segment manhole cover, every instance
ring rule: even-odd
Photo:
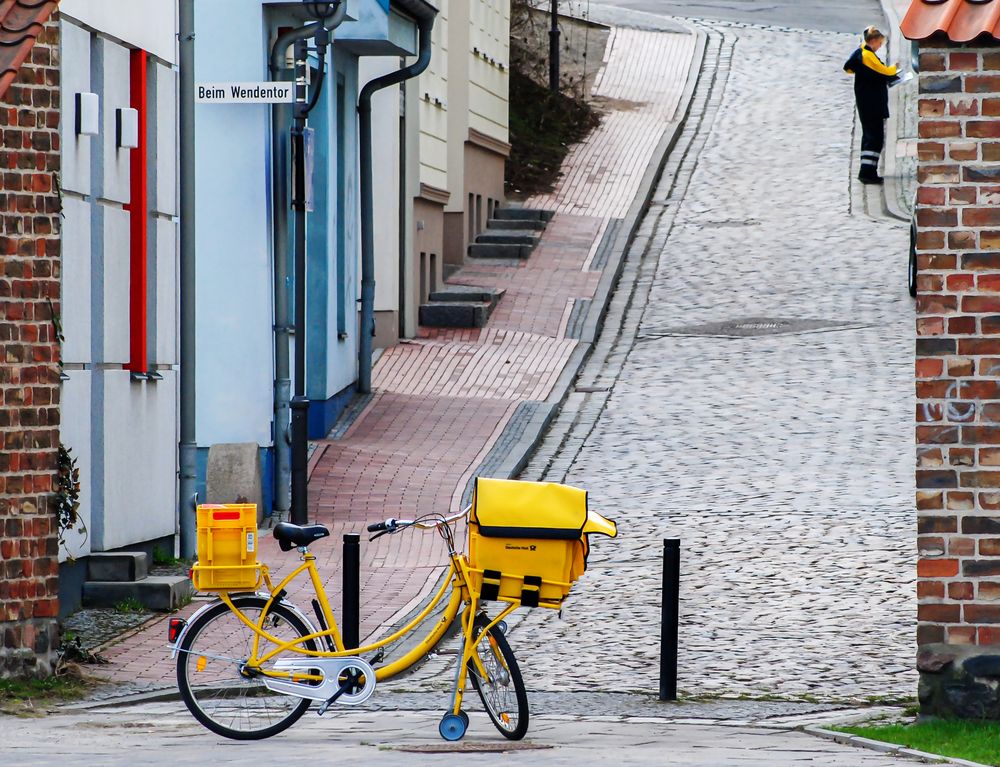
[[[553,748],[553,746],[519,742],[468,742],[464,743],[448,743],[405,746],[395,746],[393,750],[412,753],[506,753],[519,751],[544,750]]]
[[[646,328],[638,336],[640,340],[652,340],[668,337],[704,337],[741,338],[788,334],[796,334],[853,329],[865,326],[861,324],[826,320],[770,318],[753,317],[720,322],[669,328]]]

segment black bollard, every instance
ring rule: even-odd
[[[359,647],[360,603],[360,534],[343,534],[343,595],[342,638],[347,649],[353,649]]]
[[[659,699],[664,701],[677,699],[677,660],[679,601],[679,563],[680,539],[664,539],[661,608],[660,688]]]

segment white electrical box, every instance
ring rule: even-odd
[[[84,92],[77,92],[75,96],[75,131],[77,135],[97,135],[99,131],[99,98],[96,93]]]
[[[138,111],[133,108],[117,108],[116,113],[117,137],[117,144],[119,148],[126,149],[138,148],[139,144],[139,128]]]

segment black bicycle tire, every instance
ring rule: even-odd
[[[313,701],[304,698],[278,722],[261,730],[245,731],[232,729],[215,721],[199,704],[189,685],[185,672],[190,655],[190,647],[202,631],[218,618],[231,612],[228,606],[220,602],[203,613],[188,627],[177,656],[177,683],[182,698],[189,711],[201,724],[214,733],[235,740],[261,740],[279,734],[295,723],[305,714]],[[274,604],[267,614],[281,615],[302,637],[312,633],[306,624],[291,610],[280,604]],[[263,608],[267,600],[261,597],[246,596],[233,598],[233,604],[242,609],[253,607]],[[302,644],[308,649],[316,651],[317,647],[313,639]]]
[[[529,709],[526,691],[521,673],[512,649],[504,634],[498,627],[494,626],[488,631],[496,642],[511,677],[518,709],[518,722],[515,730],[508,730],[500,723],[498,714],[494,711],[479,683],[474,663],[471,659],[468,663],[469,675],[473,686],[476,690],[490,719],[499,732],[506,738],[510,740],[521,740],[527,732],[529,723]],[[478,634],[486,624],[477,621],[475,630]]]

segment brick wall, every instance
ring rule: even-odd
[[[980,47],[921,42],[920,75],[917,220],[918,276],[916,363],[916,406],[918,545],[918,644],[1000,644],[1000,44]]]
[[[0,621],[0,676],[49,671],[56,637],[58,549],[53,512],[53,488],[59,438],[59,347],[52,314],[59,311],[60,280],[59,197],[59,89],[58,26],[48,23],[14,82],[0,100],[0,353]]]

